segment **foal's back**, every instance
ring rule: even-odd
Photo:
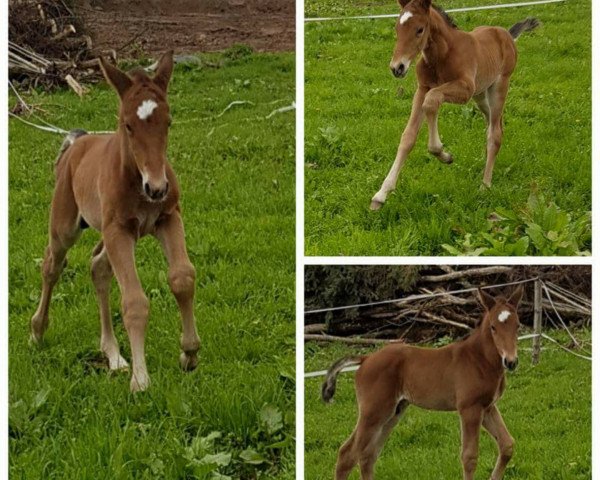
[[[369,402],[373,396],[391,398],[395,402],[405,400],[424,409],[446,411],[458,410],[461,399],[473,382],[465,382],[466,379],[475,379],[479,376],[478,367],[481,363],[476,351],[469,347],[472,339],[467,339],[439,348],[427,348],[405,345],[390,345],[368,356],[363,362],[355,377],[356,390],[359,403],[363,400]],[[497,388],[497,382],[491,382],[489,392],[481,392],[492,399]]]

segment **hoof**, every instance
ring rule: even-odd
[[[122,357],[119,354],[118,356],[111,358],[108,359],[109,363],[109,369],[112,371],[125,371],[129,370],[129,365],[127,361]]]
[[[439,157],[440,161],[445,164],[452,164],[453,162],[453,155],[447,152],[442,152],[440,156]]]
[[[131,379],[130,386],[130,391],[133,393],[142,392],[148,389],[150,385],[150,378],[146,375],[141,375],[137,376],[133,375]]]
[[[198,363],[197,354],[191,354],[189,355],[184,352],[182,352],[179,358],[179,362],[181,367],[183,371],[192,371],[196,368]]]
[[[442,163],[446,164],[450,164],[453,162],[453,158],[452,154],[441,149],[437,150],[431,149],[429,149],[429,153],[433,155],[439,159]]]
[[[43,342],[43,336],[39,336],[34,333],[35,332],[31,332],[28,343],[29,343],[29,346],[39,348],[42,346]]]
[[[491,187],[491,183],[487,183],[483,182],[480,186],[480,191],[486,191],[490,189]]]
[[[374,199],[371,202],[370,206],[370,210],[372,211],[376,211],[380,209],[383,205],[383,204],[384,203]]]

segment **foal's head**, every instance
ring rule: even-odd
[[[404,77],[408,71],[411,62],[425,47],[429,38],[430,26],[430,14],[431,0],[399,0],[401,11],[395,26],[397,38],[396,43],[390,65],[390,69],[395,77]]]
[[[480,289],[479,292],[479,299],[485,309],[485,316],[481,328],[490,329],[492,338],[495,346],[502,360],[502,365],[507,369],[511,371],[517,368],[518,361],[517,344],[518,340],[517,333],[519,325],[519,321],[517,309],[523,293],[523,288],[521,284],[510,296],[507,300],[505,297],[494,297]]]
[[[132,160],[141,178],[141,187],[148,200],[155,202],[161,201],[166,197],[169,187],[165,169],[167,160],[166,154],[168,131],[170,123],[169,106],[167,102],[167,89],[173,68],[173,52],[169,51],[162,56],[158,63],[155,75],[151,78],[141,69],[134,70],[128,74],[111,65],[101,57],[100,62],[104,76],[117,92],[120,98],[119,126],[118,133],[123,140],[126,151],[122,153]]]

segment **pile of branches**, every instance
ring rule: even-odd
[[[305,339],[310,340],[365,344],[399,341],[410,343],[430,342],[442,337],[457,338],[469,333],[481,320],[483,312],[474,292],[455,294],[446,292],[512,282],[538,277],[543,280],[548,291],[542,290],[543,323],[548,326],[561,327],[561,321],[570,326],[589,326],[591,319],[591,280],[588,266],[423,266],[419,268],[419,274],[413,286],[398,296],[399,300],[394,303],[312,314],[307,314],[305,318]],[[525,283],[525,293],[519,311],[521,323],[532,326],[534,310],[534,283]],[[494,295],[508,294],[516,287],[508,286],[487,291]],[[316,309],[312,304],[306,311]],[[433,297],[423,298],[430,294],[437,294]],[[356,274],[361,275],[359,266]],[[309,290],[307,300],[312,295]],[[339,305],[321,305],[326,307]]]
[[[9,78],[20,83],[24,86],[39,86],[49,89],[57,86],[68,85],[81,95],[84,91],[79,82],[97,81],[100,77],[97,62],[92,51],[92,39],[86,34],[83,22],[68,5],[65,0],[9,0]]]

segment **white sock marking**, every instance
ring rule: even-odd
[[[142,120],[146,120],[158,106],[158,104],[153,100],[144,100],[138,108],[137,113],[138,117]]]
[[[409,11],[405,12],[400,16],[399,22],[401,25],[407,22],[413,15],[413,13]]]
[[[510,312],[506,310],[505,310],[501,312],[500,313],[498,316],[498,320],[503,323],[509,318],[510,314]]]

